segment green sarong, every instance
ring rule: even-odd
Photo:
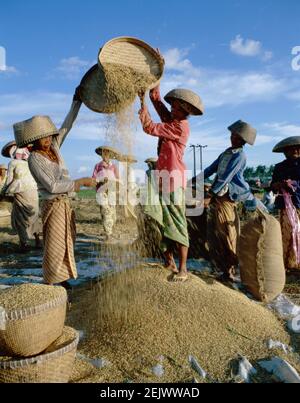
[[[160,226],[163,239],[161,243],[161,247],[162,251],[167,251],[174,242],[189,247],[189,239],[187,227],[185,199],[185,190],[181,187],[171,193],[156,193],[156,203],[148,203],[144,208],[144,212],[158,222]],[[155,192],[153,185],[151,191]]]

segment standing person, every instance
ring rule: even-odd
[[[13,207],[11,217],[11,224],[14,231],[18,234],[20,243],[20,251],[24,253],[30,251],[30,239],[34,237],[36,248],[40,247],[40,243],[39,234],[41,229],[39,221],[39,199],[36,182],[32,176],[28,166],[29,150],[26,148],[15,148],[14,146],[11,160],[8,166],[8,171],[6,183],[3,191],[5,195],[13,197]]]
[[[159,175],[158,182],[160,206],[159,214],[155,205],[152,214],[149,207],[147,214],[151,214],[156,221],[161,225],[163,240],[161,246],[166,261],[166,265],[174,274],[173,281],[186,281],[188,276],[187,269],[187,260],[189,241],[185,209],[186,167],[183,161],[184,152],[186,147],[190,132],[188,117],[191,115],[202,115],[204,111],[202,102],[198,95],[189,90],[183,89],[176,89],[171,91],[165,96],[165,100],[171,105],[171,113],[163,103],[161,99],[159,87],[150,91],[150,98],[163,123],[154,123],[152,120],[147,108],[144,104],[144,96],[140,93],[141,105],[141,109],[139,114],[143,129],[148,134],[159,138],[158,155],[158,159],[156,169]],[[178,269],[173,256],[174,249],[177,249],[179,256],[179,267]],[[170,175],[167,182],[161,179],[166,174]]]
[[[118,159],[119,155],[118,151],[111,147],[107,146],[101,146],[96,149],[95,152],[102,157],[102,161],[96,165],[92,176],[96,181],[96,198],[97,202],[100,206],[100,215],[101,213],[105,233],[106,241],[108,241],[112,238],[113,230],[117,218],[116,211],[116,185],[119,178],[118,168],[111,161],[111,159]]]
[[[284,258],[285,266],[288,271],[299,270],[300,268],[300,262],[297,261],[297,252],[294,247],[293,231],[295,231],[297,223],[290,220],[289,212],[283,193],[290,195],[290,199],[297,212],[297,215],[300,219],[300,136],[296,136],[287,138],[280,142],[274,147],[273,152],[278,153],[283,153],[286,159],[275,166],[275,168],[273,173],[271,186],[276,195],[275,206],[280,212],[280,221],[282,233]]]
[[[71,180],[61,154],[60,149],[76,118],[81,105],[78,88],[77,88],[70,111],[63,122],[62,127],[58,130],[48,116],[37,116],[14,125],[15,138],[18,146],[23,147],[29,144],[33,144],[31,153],[28,161],[30,170],[38,186],[42,201],[42,215],[44,246],[43,273],[45,283],[50,284],[60,283],[67,287],[67,279],[77,278],[77,273],[74,255],[74,244],[76,235],[75,216],[70,204],[68,194],[74,191],[79,191],[80,186],[94,186],[94,181],[90,178],[83,178],[75,181]]]
[[[6,182],[7,174],[7,169],[6,165],[2,164],[0,164],[0,194]]]
[[[246,167],[246,156],[243,149],[246,143],[254,145],[257,133],[255,129],[243,121],[239,120],[227,128],[231,133],[231,147],[226,150],[204,171],[204,180],[216,173],[216,177],[209,192],[212,198],[210,204],[210,209],[208,223],[208,241],[210,257],[217,269],[223,273],[220,279],[226,281],[234,281],[234,276],[238,265],[237,250],[237,241],[239,234],[240,225],[237,210],[237,202],[244,202],[246,209],[254,211],[260,203],[252,194],[248,183],[244,180],[243,173]]]

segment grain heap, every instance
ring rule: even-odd
[[[40,285],[32,284],[23,284],[18,286],[6,289],[0,293],[0,305],[7,311],[30,308],[34,304],[35,306],[42,305],[46,303],[50,300],[61,297],[61,287],[50,287],[46,285],[38,284]]]
[[[245,355],[250,361],[267,357],[269,353],[264,342],[270,338],[289,344],[289,337],[281,324],[272,313],[262,306],[249,300],[245,295],[231,290],[209,278],[200,278],[190,274],[189,281],[183,284],[176,284],[168,281],[169,272],[162,268],[142,267],[109,277],[91,291],[80,294],[73,304],[69,323],[79,329],[86,331],[86,337],[80,347],[80,352],[91,358],[104,358],[111,362],[110,366],[81,381],[85,382],[123,382],[126,378],[138,382],[157,381],[150,369],[156,365],[160,356],[164,357],[165,376],[158,381],[165,382],[177,382],[189,379],[194,375],[187,362],[189,354],[195,356],[203,368],[215,379],[226,380],[230,375],[229,362],[240,354]]]

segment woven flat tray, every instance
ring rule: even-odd
[[[102,49],[100,49],[98,58],[100,67],[104,63],[110,63],[122,65],[125,65],[141,72],[152,74],[159,80],[163,73],[164,66],[155,50],[145,42],[135,38],[129,37],[119,37],[111,40],[104,45]]]

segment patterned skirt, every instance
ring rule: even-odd
[[[185,190],[182,188],[178,188],[177,190],[171,193],[161,194],[159,196],[159,204],[145,206],[144,211],[146,214],[152,218],[160,225],[162,238],[161,246],[161,250],[164,251],[173,247],[176,242],[189,248],[189,239],[187,226],[185,200]]]
[[[283,246],[283,251],[285,267],[287,269],[300,269],[300,264],[297,264],[296,256],[294,251],[293,244],[292,229],[286,210],[282,209],[280,212],[280,220],[282,236]],[[300,209],[297,209],[297,214],[300,220]]]
[[[44,201],[42,208],[43,233],[44,245],[43,271],[44,281],[48,284],[53,284],[60,283],[69,279],[73,279],[77,278],[77,273],[74,255],[74,245],[76,237],[75,215],[72,209],[68,198],[64,196],[47,201]]]
[[[235,268],[238,264],[237,251],[237,242],[240,231],[240,223],[237,211],[236,203],[232,202],[226,195],[222,197],[217,197],[211,202],[210,207],[208,221],[208,241],[210,258],[217,270],[221,271],[226,274],[234,274]]]

